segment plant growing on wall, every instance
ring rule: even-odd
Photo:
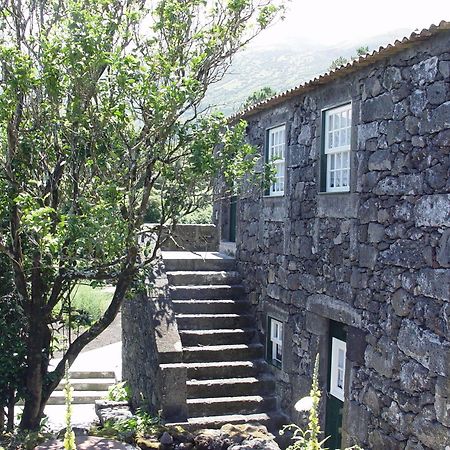
[[[291,424],[284,426],[280,433],[282,436],[287,430],[293,433],[291,439],[295,442],[285,450],[328,450],[325,446],[328,436],[321,440],[320,436],[322,432],[320,428],[319,417],[319,407],[321,395],[319,384],[319,354],[317,354],[315,361],[310,396],[303,398],[297,402],[295,408],[299,411],[309,411],[308,428],[304,430],[295,424]],[[363,450],[356,445],[345,449],[346,450]]]
[[[237,185],[241,176],[252,168],[256,157],[254,149],[244,143],[244,122],[231,129],[221,115],[200,115],[199,106],[209,85],[222,77],[236,52],[270,23],[280,9],[269,0],[99,0],[94,2],[86,0],[0,0],[0,179],[4,186],[0,193],[0,216],[6,216],[6,223],[0,230],[0,252],[7,256],[12,269],[18,305],[24,312],[29,336],[25,341],[26,367],[25,403],[20,426],[24,429],[37,429],[48,398],[63,377],[65,365],[71,365],[81,350],[112,322],[131,286],[145,267],[152,263],[161,244],[163,226],[172,227],[184,216],[210,200],[212,179],[219,172]],[[56,369],[48,373],[56,308],[67,300],[71,287],[79,281],[95,283],[108,281],[116,286],[111,302],[101,318],[71,342]],[[159,191],[160,221],[153,230],[153,239],[142,242],[141,228],[155,185]]]

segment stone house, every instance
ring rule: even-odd
[[[247,120],[248,141],[261,150],[261,160],[272,161],[276,175],[267,191],[255,186],[232,202],[223,201],[215,206],[215,219],[221,232],[222,248],[234,249],[247,292],[257,310],[259,332],[264,336],[266,352],[283,410],[294,421],[302,421],[293,404],[309,392],[315,356],[320,353],[320,381],[323,388],[322,426],[331,438],[327,445],[332,448],[357,443],[368,449],[450,450],[450,40],[450,22],[442,22],[340,68],[261,103],[232,118]]]

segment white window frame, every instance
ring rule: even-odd
[[[270,332],[271,358],[271,363],[277,366],[282,367],[282,358],[281,360],[277,358],[277,351],[279,346],[279,352],[283,358],[283,323],[280,321],[269,316]]]
[[[286,144],[286,126],[284,124],[268,129],[267,156],[268,163],[272,164],[275,170],[275,179],[271,184],[269,188],[269,196],[283,196],[285,191],[285,166]],[[276,144],[274,142],[276,135],[281,135],[281,139],[279,138]]]
[[[346,343],[343,341],[334,337],[332,339],[331,362],[330,392],[330,394],[344,402],[345,388],[346,355]],[[339,353],[343,351],[343,367],[339,366]]]
[[[351,143],[352,117],[352,104],[349,103],[341,106],[325,110],[324,115],[325,124],[324,131],[324,151],[326,159],[326,192],[346,192],[350,191]],[[347,126],[343,127],[334,127],[330,129],[330,118],[342,113],[347,113]],[[335,146],[332,139],[330,139],[330,135],[338,135],[339,139],[344,132],[345,134],[345,139],[343,143]],[[341,183],[345,175],[347,183],[342,186],[332,186],[332,176],[335,180],[337,174]],[[343,162],[346,158],[346,164],[343,168]],[[339,168],[336,167],[339,160]]]

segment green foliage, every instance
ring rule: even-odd
[[[129,401],[131,397],[131,390],[129,386],[125,380],[124,382],[120,382],[113,385],[108,388],[107,400],[120,402]]]
[[[104,437],[115,438],[129,442],[134,443],[138,437],[155,434],[162,429],[161,420],[160,416],[152,416],[146,412],[140,409],[138,409],[132,418],[115,421],[106,421],[103,427],[94,428],[90,430],[90,434]]]
[[[73,289],[72,294],[71,305],[74,311],[78,312],[80,314],[84,312],[87,316],[88,324],[89,324],[99,319],[103,314],[111,302],[112,296],[112,292],[107,292],[100,287],[94,287],[84,284],[78,284]]]
[[[129,288],[155,256],[159,241],[141,239],[141,228],[147,212],[158,213],[160,224],[166,227],[180,222],[182,218],[205,207],[210,201],[214,178],[220,174],[237,190],[243,186],[245,174],[252,173],[255,181],[260,181],[252,169],[258,158],[258,151],[245,142],[245,121],[232,126],[222,114],[199,114],[199,106],[208,87],[222,77],[236,52],[271,22],[281,9],[278,0],[218,0],[213,2],[168,0],[145,2],[141,0],[66,0],[46,2],[4,0],[0,13],[0,80],[0,218],[0,252],[16,262],[13,266],[17,300],[31,328],[38,330],[33,341],[33,353],[45,358],[28,358],[27,379],[37,384],[29,389],[46,394],[56,387],[63,374],[66,360],[72,361],[83,346],[98,335],[114,319]],[[90,330],[85,330],[69,348],[52,374],[46,374],[54,325],[67,317],[76,318],[77,310],[70,300],[70,290],[79,282],[107,282],[120,286],[106,312]],[[41,396],[27,396],[21,427],[36,428],[39,422],[36,412],[44,405],[33,405]]]
[[[309,400],[311,400],[309,407],[309,413],[308,428],[305,430],[301,429],[298,425],[294,424],[287,425],[278,433],[282,435],[287,431],[292,431],[292,436],[293,444],[289,446],[286,450],[329,450],[324,446],[328,438],[320,440],[320,436],[322,433],[319,422],[319,408],[321,393],[319,387],[319,354],[317,354],[315,362],[312,383]],[[364,450],[356,445],[344,450]]]
[[[25,342],[27,335],[27,325],[23,310],[18,301],[17,296],[12,281],[12,273],[7,258],[0,254],[0,368],[0,408],[11,407],[11,396],[13,400],[14,405],[19,398],[23,398],[24,393],[25,377],[26,351]]]
[[[212,220],[213,208],[211,204],[210,204],[196,210],[180,219],[180,223],[185,224],[211,224]]]
[[[248,108],[265,100],[275,95],[276,95],[276,91],[275,91],[270,87],[264,87],[254,92],[249,96],[247,98],[243,104],[241,109],[245,109]]]
[[[351,56],[350,61],[349,59],[342,56],[339,57],[332,61],[332,62],[329,67],[329,71],[335,70],[342,66],[343,66],[356,59],[369,53],[369,47],[367,46],[362,46],[356,49],[356,55]]]

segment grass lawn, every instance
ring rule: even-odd
[[[109,305],[113,295],[113,292],[108,292],[103,288],[94,288],[88,285],[82,284],[78,284],[74,289],[72,293],[72,306],[77,309],[87,312],[92,320],[98,320],[102,315]]]

